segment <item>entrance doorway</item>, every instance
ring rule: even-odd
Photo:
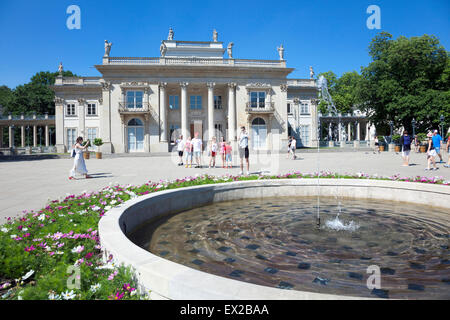
[[[134,118],[135,119],[131,119],[128,123],[128,152],[140,152],[144,151],[144,127],[143,123],[140,119]]]

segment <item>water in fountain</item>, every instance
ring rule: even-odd
[[[339,218],[341,211],[341,203],[339,200],[339,186],[336,186],[336,193],[337,191],[336,197],[338,204],[338,211],[336,216],[334,220],[330,220],[326,221],[325,225],[327,228],[339,231],[343,230],[346,231],[355,231],[360,227],[352,221],[348,223],[343,222]],[[338,111],[335,106],[332,98],[328,91],[327,85],[327,81],[324,76],[320,76],[318,80],[318,85],[321,94],[321,98],[328,103],[329,110],[338,115],[339,119],[339,131],[340,131],[341,115]],[[317,119],[318,125],[318,131],[317,135],[318,145],[317,149],[318,153],[317,163],[318,165],[318,172],[317,185],[318,189],[317,206],[317,218],[319,228],[320,226],[320,180],[319,182],[320,174],[320,121],[321,120]],[[340,137],[340,132],[339,133],[338,137]]]

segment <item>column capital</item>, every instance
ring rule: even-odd
[[[82,105],[86,103],[86,100],[83,98],[79,98],[78,101],[79,104]]]
[[[287,92],[287,84],[283,83],[284,84],[280,84],[280,88],[282,92]]]
[[[111,82],[106,81],[101,83],[102,87],[102,90],[107,91],[109,91],[112,87],[112,86]]]
[[[183,88],[185,88],[190,84],[187,82],[180,82],[180,86]]]
[[[208,88],[213,89],[214,88],[216,84],[213,82],[207,82],[206,84]]]
[[[233,89],[238,85],[234,82],[230,82],[232,83],[228,83],[228,87],[231,89]]]
[[[159,82],[159,84],[158,84],[160,88],[161,88],[165,89],[167,86],[167,82]]]

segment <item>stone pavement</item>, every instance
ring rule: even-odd
[[[96,191],[112,183],[127,184],[142,184],[148,181],[158,181],[162,179],[173,179],[205,173],[217,175],[228,173],[236,175],[239,173],[238,158],[234,157],[234,168],[230,169],[217,168],[213,169],[204,168],[200,169],[181,167],[177,165],[178,158],[174,153],[163,156],[143,157],[124,157],[108,158],[100,160],[92,159],[86,160],[86,164],[92,179],[69,180],[68,175],[73,163],[72,158],[60,159],[9,161],[0,162],[0,224],[4,222],[5,217],[20,215],[23,210],[38,210],[44,207],[49,200],[54,200],[69,194],[80,194],[84,191]],[[387,175],[400,174],[404,176],[411,177],[419,175],[428,177],[439,176],[450,181],[450,169],[444,168],[442,164],[438,164],[439,170],[435,171],[424,171],[426,164],[426,156],[422,154],[411,153],[411,167],[402,167],[401,155],[387,152],[376,154],[367,151],[351,152],[321,152],[318,158],[317,153],[297,151],[298,160],[287,160],[285,154],[276,154],[268,157],[250,153],[250,173],[256,172],[285,173],[295,171],[306,173],[317,172],[318,163],[321,171],[328,171],[342,173],[353,173],[362,172],[370,174]],[[448,159],[445,153],[444,160]],[[204,162],[208,161],[205,155]],[[220,159],[217,164],[222,164]]]

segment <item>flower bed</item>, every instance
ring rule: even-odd
[[[0,227],[0,299],[109,299],[113,300],[130,299],[147,299],[149,292],[138,292],[132,270],[125,266],[114,266],[112,255],[105,260],[100,247],[97,228],[99,220],[113,207],[133,198],[158,191],[199,185],[261,179],[318,178],[318,173],[304,174],[298,172],[280,175],[224,176],[217,177],[205,175],[155,183],[150,182],[140,186],[109,186],[97,192],[88,193],[84,192],[81,196],[69,195],[63,199],[53,201],[38,212],[25,212],[22,217],[14,219],[8,218],[6,223]],[[321,172],[319,178],[362,179],[373,179],[449,185],[449,182],[439,177],[429,178],[419,176],[412,178],[403,177],[396,175],[388,177],[375,175],[371,176],[363,173],[340,175],[328,172]],[[75,288],[68,286],[68,284],[75,284]]]

